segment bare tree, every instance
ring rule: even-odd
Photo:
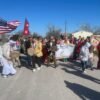
[[[38,37],[40,35],[36,32],[35,32],[31,35],[34,37]]]
[[[94,30],[93,34],[94,33],[96,35],[100,35],[100,27],[95,27]]]
[[[86,24],[84,24],[80,26],[79,30],[88,31],[89,32],[93,32],[93,30],[91,26],[92,25]]]
[[[13,34],[22,35],[23,35],[23,31],[21,30],[18,31]]]
[[[60,37],[61,29],[57,28],[53,25],[49,26],[48,25],[48,30],[46,34],[46,36],[47,38],[51,36],[56,36],[54,37],[59,38]]]

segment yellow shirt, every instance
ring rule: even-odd
[[[42,43],[38,41],[37,41],[35,45],[34,52],[34,54],[38,57],[39,57],[43,56],[42,47]]]

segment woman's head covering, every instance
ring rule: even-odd
[[[10,40],[9,41],[10,46],[12,46],[13,47],[16,43],[16,41]]]

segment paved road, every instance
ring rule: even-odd
[[[67,62],[59,62],[58,61],[59,65],[56,69],[52,67],[53,66],[47,68],[46,66],[43,66],[41,70],[34,73],[30,70],[24,67],[20,68],[21,69],[17,68],[17,73],[15,76],[11,76],[8,78],[7,79],[3,78],[0,75],[0,100],[100,100],[100,70],[96,70],[92,71],[88,69],[87,68],[87,73],[83,74],[81,71],[81,69],[79,63]],[[96,60],[94,64],[95,64],[97,60]]]

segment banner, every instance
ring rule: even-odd
[[[57,45],[58,50],[57,50],[55,54],[56,58],[56,59],[69,58],[73,55],[74,50],[75,46],[73,45],[74,46],[70,45],[62,45],[64,46],[60,45]]]

